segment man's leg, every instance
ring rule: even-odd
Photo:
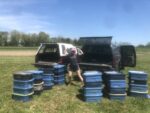
[[[81,76],[81,72],[79,68],[76,72],[77,72],[77,76],[78,76],[81,82],[83,82],[83,77]]]
[[[68,83],[69,85],[72,81],[72,71],[69,70],[68,73]]]

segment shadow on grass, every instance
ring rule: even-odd
[[[82,94],[80,93],[75,96],[79,99],[79,100],[84,101],[84,98]]]

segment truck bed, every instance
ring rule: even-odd
[[[107,64],[101,64],[91,63],[81,62],[83,63],[79,63],[80,68],[85,71],[88,70],[98,70],[104,72],[102,71],[114,70],[112,66]]]

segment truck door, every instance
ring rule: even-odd
[[[121,59],[121,63],[122,67],[135,67],[136,65],[136,54],[134,46],[130,45],[122,45],[124,46],[120,46]]]

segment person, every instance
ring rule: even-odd
[[[71,48],[71,50],[68,56],[68,78],[69,76],[68,80],[69,78],[68,84],[71,84],[72,82],[72,73],[75,72],[76,72],[77,75],[82,83],[83,86],[83,76],[82,78],[81,73],[77,58],[77,52],[75,48]]]

